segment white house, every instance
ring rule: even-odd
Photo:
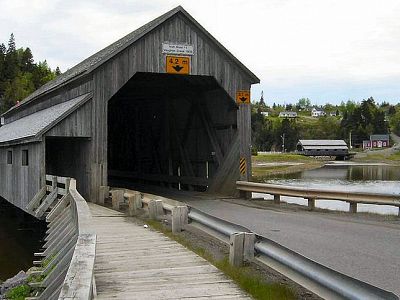
[[[322,110],[318,110],[315,108],[313,108],[311,112],[311,116],[314,117],[319,117],[324,116],[327,114]]]

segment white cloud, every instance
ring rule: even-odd
[[[400,78],[400,23],[398,19],[400,12],[400,0],[246,0],[237,0],[225,1],[219,0],[147,1],[129,0],[117,1],[100,1],[0,0],[1,13],[0,18],[0,40],[6,42],[10,33],[15,32],[18,46],[30,46],[37,60],[47,59],[51,66],[60,65],[63,71],[140,26],[170,9],[180,4],[212,34],[257,75],[262,79],[261,87],[254,87],[257,92],[261,89],[265,89],[265,97],[272,97],[281,92],[282,96],[296,99],[305,95],[294,94],[309,87],[314,95],[327,93],[324,88],[331,86],[332,91],[339,81],[341,86],[347,85],[345,91],[349,93],[351,85],[357,85],[357,91],[361,90],[358,84],[365,84],[365,90],[372,91],[370,86],[375,86],[378,94],[387,95],[379,86],[383,89],[385,82],[394,82]],[[400,100],[400,87],[387,87],[394,99]],[[346,97],[338,90],[337,98]],[[292,86],[305,88],[290,91]]]

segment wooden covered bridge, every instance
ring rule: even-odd
[[[42,87],[2,115],[2,126],[0,130],[0,196],[26,211],[27,204],[46,186],[46,174],[76,178],[78,191],[89,201],[97,202],[100,187],[109,185],[115,180],[124,180],[134,184],[156,185],[170,188],[228,194],[236,193],[235,180],[248,180],[251,173],[250,138],[250,88],[252,84],[259,83],[259,79],[214,38],[181,7],[177,7],[136,30],[78,64]]]

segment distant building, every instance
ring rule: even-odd
[[[322,110],[318,110],[315,108],[313,108],[311,112],[311,116],[314,117],[319,117],[324,116],[327,114]]]
[[[268,117],[269,116],[269,112],[263,111],[261,113],[264,117]]]
[[[279,113],[279,117],[284,118],[296,118],[297,116],[297,112],[288,111],[284,111]]]
[[[343,156],[343,157],[348,155],[348,146],[344,140],[299,140],[296,148],[299,153],[308,156]]]
[[[335,112],[331,112],[328,114],[332,117],[336,117],[337,115],[337,113]]]
[[[390,143],[389,134],[377,134],[373,135],[370,135],[370,140],[364,140],[363,143],[363,149],[380,148],[390,147]]]

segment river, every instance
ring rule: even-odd
[[[264,177],[263,181],[267,183],[323,189],[347,191],[354,191],[391,194],[400,195],[400,167],[388,165],[372,164],[360,165],[348,163],[333,162],[327,164],[321,168],[289,174],[279,175],[273,175],[269,177]],[[398,208],[391,206],[363,204],[358,204],[358,211],[392,215],[398,215]],[[320,208],[343,211],[349,211],[349,204],[343,201],[325,200],[316,200],[316,206]],[[307,205],[307,200],[301,198],[291,197],[281,197],[281,201],[303,205]],[[255,197],[262,196],[269,200],[273,197],[255,193]]]
[[[43,240],[46,229],[46,225],[44,221],[39,221],[31,216],[18,209],[0,197],[0,281],[3,281],[13,276],[21,270],[28,270],[32,265],[32,263],[35,258],[33,254],[39,250],[43,244]]]

